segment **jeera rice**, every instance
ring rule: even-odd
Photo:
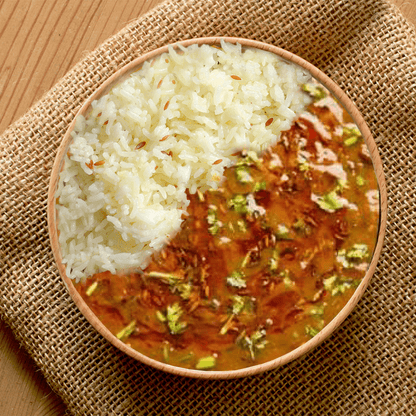
[[[296,116],[303,110],[309,99],[301,90],[301,85],[308,81],[309,75],[299,67],[284,61],[271,53],[222,42],[221,48],[206,45],[172,48],[151,62],[145,62],[142,68],[117,85],[107,94],[93,102],[87,117],[78,116],[56,193],[59,237],[62,257],[68,277],[78,280],[88,275],[101,271],[115,272],[121,269],[146,266],[151,255],[179,230],[189,202],[186,196],[186,190],[192,193],[218,187],[225,167],[232,165],[236,160],[236,153],[244,149],[259,152],[278,140],[282,131],[289,129]]]

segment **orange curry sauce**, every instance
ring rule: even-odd
[[[145,270],[112,275],[108,272],[98,273],[75,285],[78,291],[94,313],[113,334],[136,350],[156,360],[182,367],[206,370],[231,370],[259,364],[287,353],[304,343],[319,332],[345,305],[365,274],[375,246],[378,230],[379,207],[377,182],[368,150],[360,133],[348,115],[326,91],[313,85],[305,87],[315,100],[276,145],[268,149],[259,156],[251,152],[242,153],[236,165],[225,170],[225,178],[219,189],[189,196],[190,204],[182,229],[161,252],[157,253]]]

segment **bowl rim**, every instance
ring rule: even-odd
[[[143,54],[118,70],[99,86],[84,102],[75,115],[64,135],[55,157],[50,179],[47,204],[47,217],[49,234],[53,255],[60,275],[71,297],[82,314],[101,335],[114,346],[129,356],[155,368],[176,375],[206,379],[229,379],[250,376],[274,369],[290,362],[309,352],[320,344],[336,330],[351,312],[363,295],[374,273],[382,248],[386,229],[387,217],[387,193],[384,173],[381,160],[376,143],[362,115],[351,100],[334,81],[312,64],[297,55],[276,46],[255,40],[235,37],[218,36],[189,39],[172,43]],[[236,370],[214,371],[195,370],[178,367],[155,360],[135,350],[120,340],[107,329],[87,305],[75,288],[71,279],[67,277],[60,252],[57,227],[56,208],[56,200],[55,196],[59,175],[63,166],[64,157],[72,139],[71,133],[74,128],[77,116],[86,113],[92,102],[109,91],[113,85],[120,82],[132,72],[138,69],[143,62],[150,60],[168,51],[170,46],[176,49],[181,45],[185,47],[195,44],[219,45],[221,41],[235,44],[239,43],[243,47],[248,47],[268,51],[307,70],[314,78],[323,84],[346,109],[360,130],[370,153],[379,188],[379,227],[376,244],[370,264],[365,275],[349,300],[333,319],[315,336],[305,343],[288,353],[267,362]]]

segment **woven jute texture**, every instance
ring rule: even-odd
[[[416,415],[416,284],[414,268],[416,221],[415,207],[416,159],[415,149],[416,113],[416,64],[415,33],[396,9],[383,0],[189,0],[164,3],[111,38],[77,65],[21,119],[7,130],[0,140],[0,188],[1,252],[0,313],[38,365],[51,386],[63,399],[71,415],[378,415]],[[377,270],[367,291],[352,314],[332,336],[312,352],[284,367],[254,377],[223,381],[202,381],[169,375],[139,363],[119,352],[99,335],[82,316],[69,296],[55,268],[48,238],[46,212],[48,182],[54,157],[68,124],[85,98],[118,68],[147,51],[185,38],[224,35],[260,40],[292,51],[319,67],[343,88],[362,112],[379,146],[387,180],[389,213],[385,245]]]

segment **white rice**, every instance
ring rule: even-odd
[[[86,275],[107,270],[113,273],[121,269],[146,266],[151,255],[179,230],[189,202],[186,197],[187,188],[192,193],[218,187],[225,168],[237,160],[233,154],[243,149],[261,151],[279,139],[281,131],[289,129],[294,119],[304,108],[309,99],[299,86],[309,80],[309,75],[300,68],[278,58],[273,54],[255,49],[242,50],[240,46],[222,42],[222,50],[207,45],[182,47],[177,52],[172,48],[153,62],[146,62],[140,70],[112,89],[110,93],[93,102],[88,118],[78,117],[69,151],[70,156],[65,159],[56,195],[59,199],[57,204],[59,239],[62,257],[69,277],[78,280]],[[87,164],[105,161],[90,169]],[[146,143],[142,148],[135,150],[140,142]],[[273,122],[267,127],[265,122],[271,118]]]

